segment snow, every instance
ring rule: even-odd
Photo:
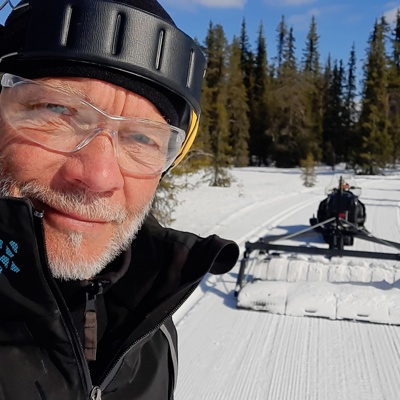
[[[365,321],[377,323],[400,324],[400,262],[387,263],[380,261],[369,262],[358,259],[350,259],[335,257],[331,259],[290,254],[268,259],[264,256],[262,260],[257,262],[252,271],[252,275],[256,280],[253,284],[244,286],[239,293],[237,305],[241,308],[253,309],[294,316],[315,316],[333,319],[347,319]]]
[[[295,283],[296,299],[286,306],[293,315],[281,315],[282,296],[292,289],[287,282],[278,282],[282,287],[275,286],[275,313],[237,308],[236,299],[234,295],[239,263],[227,274],[220,276],[206,276],[199,287],[175,315],[179,338],[179,373],[176,400],[370,400],[398,400],[400,391],[400,326],[391,325],[400,321],[400,290],[396,284],[400,277],[398,267],[389,261],[348,260],[344,267],[340,261],[341,271],[336,270],[335,274],[341,295],[333,299],[325,285],[333,285],[326,282],[311,282]],[[332,181],[332,171],[324,168],[318,169],[316,186],[308,188],[303,187],[299,169],[244,168],[233,170],[234,181],[230,188],[209,187],[199,176],[188,178],[196,187],[177,194],[180,202],[173,216],[176,220],[172,227],[206,236],[214,233],[237,242],[243,255],[245,241],[254,241],[267,234],[287,234],[309,227],[309,217],[315,214],[319,203],[325,196],[325,188]],[[355,179],[363,191],[361,197],[367,209],[366,228],[376,236],[400,243],[400,176],[394,172],[385,176],[359,176]],[[368,251],[387,251],[387,247],[356,239],[353,249]],[[314,266],[312,272],[316,280],[334,267],[321,261],[321,272]],[[365,310],[380,323],[360,322],[339,318],[361,319]],[[311,299],[313,308],[317,304],[321,314],[326,311],[324,318],[302,316],[308,313],[316,314],[308,303]],[[294,239],[291,244],[309,245]],[[350,274],[361,281],[344,278]],[[254,293],[248,297],[254,301]],[[372,273],[376,282],[371,282]],[[340,314],[345,309],[348,315]],[[269,282],[258,282],[265,286]],[[299,263],[305,268],[304,260]],[[366,287],[373,292],[365,292]]]

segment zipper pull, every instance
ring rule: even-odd
[[[86,291],[86,300],[84,320],[84,350],[85,358],[89,361],[96,361],[97,345],[97,326],[96,303],[96,297],[103,292],[103,286],[101,281],[93,281],[87,286]]]
[[[34,213],[33,211],[34,216],[40,219],[43,219],[44,215],[44,211],[34,210]]]
[[[98,386],[94,386],[90,394],[90,400],[101,400],[101,390]]]

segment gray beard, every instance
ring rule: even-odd
[[[126,212],[118,211],[110,212],[101,198],[97,200],[84,193],[64,194],[30,183],[21,185],[10,177],[3,177],[0,158],[0,196],[11,197],[25,197],[39,200],[46,204],[51,204],[52,201],[68,210],[70,206],[73,210],[79,210],[79,207],[84,207],[86,213],[93,217],[106,215],[108,219],[117,221],[122,226],[114,234],[106,246],[90,257],[80,257],[80,250],[83,239],[83,234],[76,232],[70,232],[67,241],[56,254],[48,254],[49,266],[53,276],[62,280],[83,280],[91,278],[99,273],[122,252],[128,248],[138,232],[151,209],[151,201],[141,209],[135,210],[133,216],[129,216]]]
[[[66,246],[61,251],[56,254],[48,254],[49,266],[53,276],[64,281],[73,280],[83,280],[91,278],[98,274],[121,253],[128,248],[136,236],[151,208],[149,204],[143,211],[141,215],[135,217],[125,229],[117,231],[105,248],[99,249],[98,253],[90,258],[86,259],[81,258],[76,261],[71,259],[71,251],[74,255],[78,255],[83,238],[82,233],[72,232],[69,233]]]

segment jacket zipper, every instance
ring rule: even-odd
[[[90,400],[101,400],[101,389],[99,387],[95,386],[92,390],[90,394]]]
[[[67,330],[77,358],[81,365],[81,377],[83,374],[83,380],[90,400],[101,400],[102,393],[115,376],[126,355],[140,342],[149,336],[163,325],[182,305],[194,291],[197,287],[200,281],[194,283],[190,289],[177,305],[163,318],[161,322],[154,327],[135,341],[119,355],[113,365],[102,380],[99,386],[93,386],[87,361],[84,355],[83,347],[80,341],[78,333],[74,323],[69,313],[68,308],[63,297],[50,272],[48,266],[46,244],[44,239],[43,212],[35,211],[34,209],[33,215],[38,223],[34,224],[39,245],[40,257],[46,268],[43,268],[47,280],[59,307],[61,316],[66,325]]]
[[[164,317],[160,323],[159,323],[149,331],[136,340],[119,355],[113,365],[105,376],[100,383],[99,388],[103,392],[105,389],[115,376],[125,357],[132,349],[135,346],[140,342],[145,339],[162,326],[182,305],[194,291],[197,288],[200,281],[193,284],[191,288],[176,306]]]
[[[33,210],[35,224],[34,225],[38,242],[39,254],[43,264],[42,270],[56,301],[59,308],[61,317],[64,323],[75,354],[77,359],[80,364],[80,373],[86,389],[86,393],[90,393],[90,400],[101,400],[101,395],[93,398],[93,393],[96,393],[95,388],[92,383],[88,364],[83,353],[83,348],[75,325],[69,313],[68,308],[62,295],[49,270],[46,245],[44,238],[43,216],[43,212]]]

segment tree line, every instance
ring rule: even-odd
[[[358,172],[373,174],[385,167],[397,163],[400,154],[400,11],[392,27],[383,16],[376,20],[369,38],[364,59],[361,83],[357,81],[357,59],[354,43],[350,50],[348,60],[334,59],[330,56],[322,64],[319,49],[319,38],[316,19],[312,16],[304,48],[298,58],[293,27],[288,26],[283,15],[276,29],[276,56],[269,60],[267,53],[267,45],[262,23],[259,27],[255,48],[250,47],[245,18],[238,35],[229,43],[221,25],[210,22],[204,42],[200,44],[207,58],[207,71],[203,86],[202,99],[202,113],[199,133],[183,167],[188,171],[202,166],[208,168],[212,177],[211,184],[221,186],[229,182],[228,171],[230,167],[273,165],[280,167],[295,167],[307,160],[332,166],[343,162]]]

